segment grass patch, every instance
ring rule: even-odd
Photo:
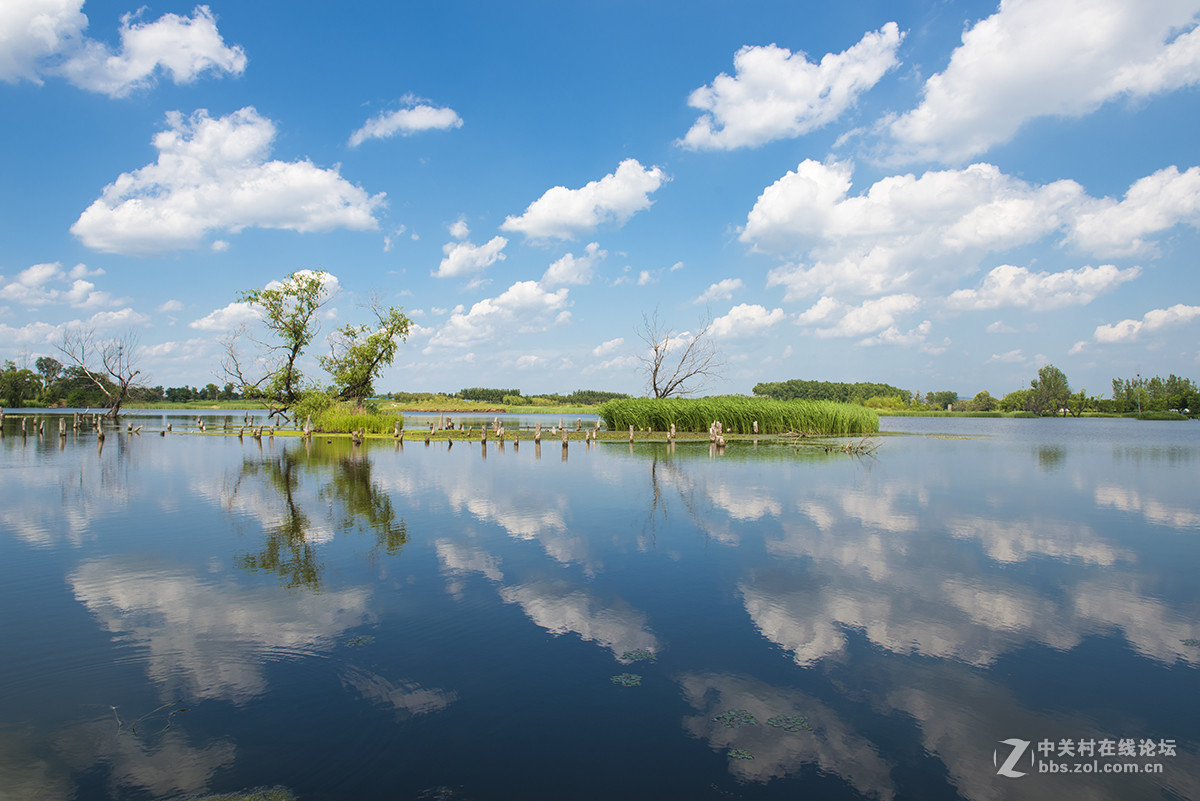
[[[1186,416],[1175,412],[1164,412],[1150,411],[1135,415],[1136,419],[1147,421],[1180,421],[1190,419]]]
[[[313,426],[316,431],[323,433],[346,433],[361,429],[370,434],[391,434],[398,421],[403,428],[403,416],[398,413],[375,412],[357,407],[352,404],[338,402],[313,416]],[[303,421],[297,420],[297,425],[303,425]]]
[[[836,436],[877,433],[879,429],[878,415],[873,411],[857,405],[829,401],[779,400],[741,396],[717,396],[697,399],[679,398],[654,399],[644,398],[609,401],[600,407],[599,414],[610,431],[621,431],[629,428],[667,431],[673,423],[678,431],[706,432],[713,421],[720,421],[726,434],[751,434],[756,420],[761,434],[776,434],[788,432]]]

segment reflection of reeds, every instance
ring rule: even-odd
[[[632,427],[666,432],[673,424],[680,431],[706,432],[714,421],[720,421],[726,433],[754,434],[754,424],[763,434],[797,433],[841,436],[879,432],[878,415],[873,411],[860,406],[829,401],[787,401],[739,396],[720,396],[698,399],[669,398],[665,399],[631,399],[610,401],[602,406],[599,413],[610,431]]]

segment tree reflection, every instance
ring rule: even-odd
[[[397,554],[408,540],[406,523],[398,516],[390,497],[372,481],[372,462],[357,449],[349,454],[332,449],[317,448],[308,453],[295,449],[244,461],[232,502],[242,490],[243,481],[260,477],[282,504],[282,509],[265,528],[266,541],[258,552],[237,557],[236,564],[245,569],[277,574],[285,586],[293,588],[321,589],[323,568],[317,547],[331,529],[339,533],[368,528],[374,533],[377,545],[390,554]],[[320,484],[315,494],[310,491],[304,477],[315,475]],[[326,519],[305,509],[317,505],[320,501]]]

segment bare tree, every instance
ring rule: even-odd
[[[721,376],[724,365],[721,360],[712,336],[713,321],[710,314],[703,317],[697,331],[678,334],[661,323],[657,311],[651,316],[643,315],[643,323],[636,333],[649,349],[645,355],[639,356],[647,376],[648,389],[655,398],[688,395],[699,391]]]
[[[56,346],[107,398],[108,416],[115,418],[132,388],[143,386],[143,382],[133,382],[141,373],[137,366],[138,358],[138,336],[133,330],[109,339],[98,339],[96,330],[93,326],[69,328],[64,332],[62,342]]]

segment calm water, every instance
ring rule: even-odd
[[[543,445],[372,443],[354,450],[345,442],[158,436],[168,419],[146,416],[142,436],[110,434],[101,449],[93,437],[21,436],[9,414],[0,452],[0,799],[173,799],[267,785],[287,785],[302,799],[1056,799],[1200,798],[1200,423],[1075,420],[884,419],[892,432],[871,459],[742,445],[715,456],[701,446]],[[1065,770],[1162,765],[1154,775],[1041,772],[1051,759]],[[642,677],[634,687],[613,682],[622,674]]]

